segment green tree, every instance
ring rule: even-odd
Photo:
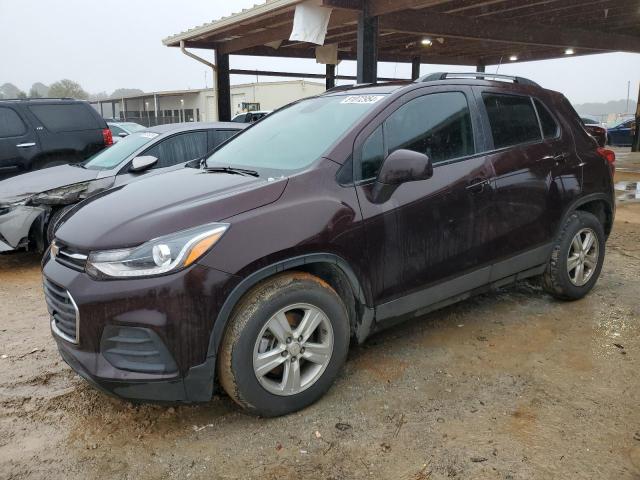
[[[52,84],[49,89],[49,95],[52,97],[68,97],[78,99],[88,99],[89,95],[81,86],[80,84],[68,79],[64,79],[59,81]]]
[[[27,94],[23,91],[19,91],[17,95],[17,98],[20,99],[25,99],[27,98]]]
[[[29,98],[42,98],[42,96],[37,90],[32,87],[29,91],[29,95],[28,93]]]

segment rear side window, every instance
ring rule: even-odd
[[[204,157],[207,153],[207,131],[194,132],[181,134],[169,138],[157,144],[145,152],[144,155],[150,155],[158,158],[158,162],[154,168],[161,168],[168,167],[200,158]]]
[[[537,117],[530,98],[521,96],[509,95],[483,94],[483,99],[489,119],[495,148],[498,149],[534,141],[541,140],[541,132]]]
[[[47,105],[34,105],[29,107],[30,110],[44,126],[48,130],[52,132],[66,132],[99,129],[102,127],[95,116],[87,105],[81,104],[49,104]]]
[[[22,135],[26,132],[26,128],[22,120],[14,110],[10,108],[0,108],[0,138],[14,137]]]
[[[556,138],[559,134],[559,127],[555,120],[549,111],[543,103],[536,99],[534,101],[538,114],[542,128],[544,138]]]

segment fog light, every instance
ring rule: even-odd
[[[152,251],[153,259],[155,263],[158,267],[162,267],[166,266],[170,264],[172,259],[171,256],[171,251],[169,246],[165,244],[161,244],[153,247]]]

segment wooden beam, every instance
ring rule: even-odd
[[[452,0],[370,0],[370,14],[373,16],[378,16],[409,9],[415,9],[432,7],[452,2]]]
[[[256,33],[252,33],[244,35],[239,38],[219,43],[218,48],[222,53],[235,53],[248,48],[260,46],[269,43],[289,39],[293,28],[293,15],[291,15],[291,22],[274,28],[270,28]],[[332,13],[329,25],[329,30],[341,27],[348,23],[357,21],[358,17],[358,12],[347,10],[337,10]]]
[[[322,5],[326,7],[333,8],[352,10],[356,10],[360,11],[363,10],[364,0],[322,0]]]
[[[561,48],[569,47],[587,49],[605,52],[618,51],[640,53],[640,38],[615,34],[597,33],[585,30],[561,28],[536,24],[525,24],[513,22],[471,18],[435,13],[427,13],[418,15],[414,12],[400,12],[386,16],[380,18],[380,31],[391,31],[421,35],[439,35],[448,37],[509,43],[519,45],[536,45]]]

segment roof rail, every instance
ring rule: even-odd
[[[419,78],[416,82],[427,82],[445,80],[452,78],[468,78],[485,79],[508,80],[512,81],[515,84],[519,84],[540,87],[540,85],[533,81],[523,77],[479,72],[462,73],[448,72],[440,72],[429,74]]]

